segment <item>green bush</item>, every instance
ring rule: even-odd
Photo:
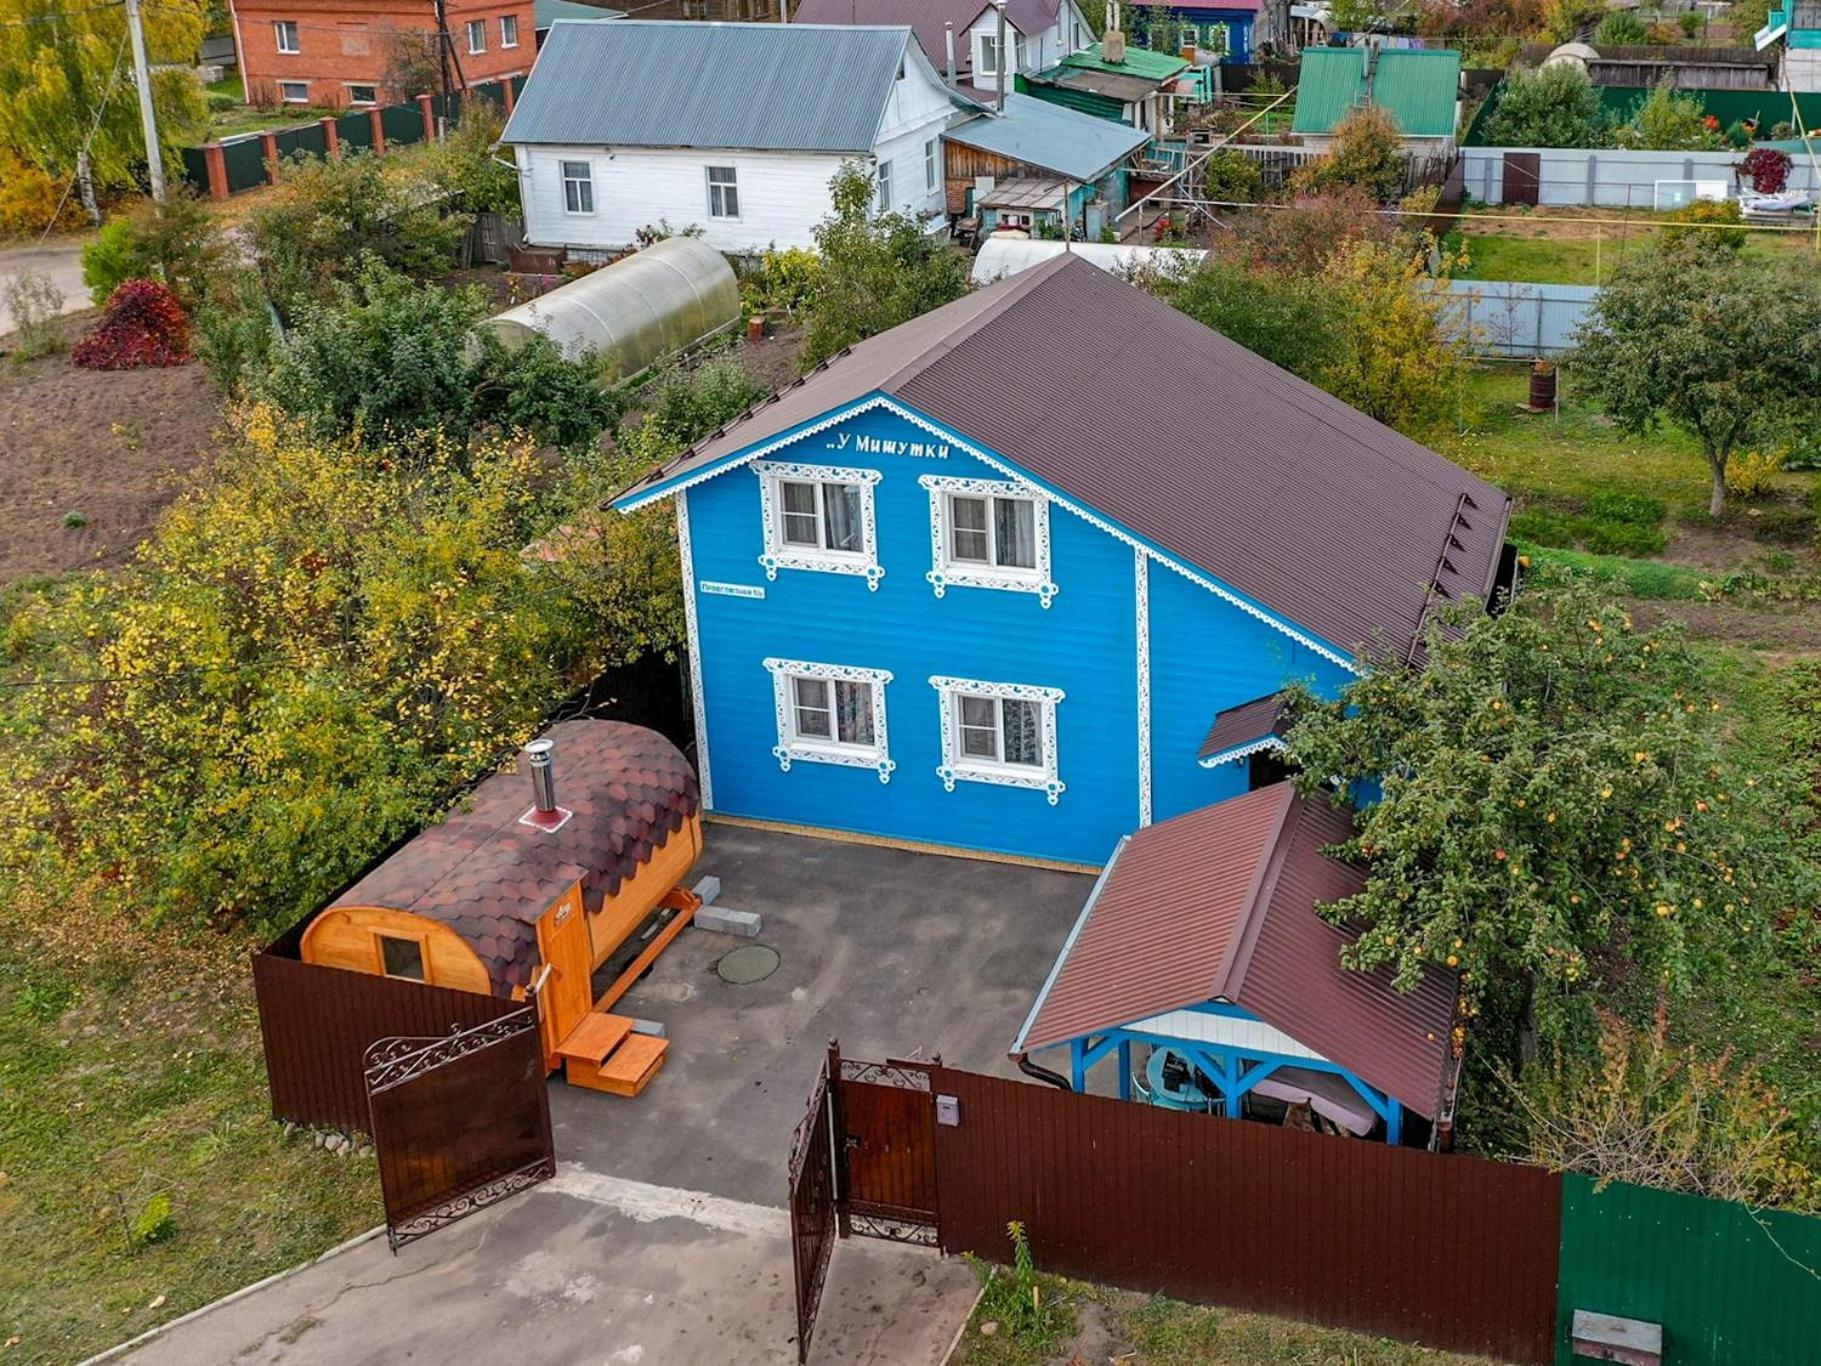
[[[743,268],[740,283],[743,309],[747,315],[762,314],[774,317],[794,317],[807,307],[819,282],[822,266],[820,255],[807,248],[772,248],[762,253],[757,263]]]
[[[1491,145],[1522,147],[1567,148],[1592,148],[1602,146],[1610,139],[1599,93],[1581,64],[1559,63],[1536,69],[1515,69],[1499,90],[1498,103],[1487,123],[1486,134]]]
[[[193,346],[217,386],[226,393],[236,392],[244,379],[263,373],[278,335],[275,315],[256,271],[245,267],[221,273],[206,288],[203,301],[193,317]]]
[[[193,310],[228,259],[228,249],[216,219],[200,199],[190,192],[175,192],[162,203],[141,199],[123,215],[110,220],[82,250],[83,276],[97,306],[103,305],[119,285],[130,279],[149,278],[166,284],[187,310]]]
[[[1736,251],[1744,247],[1749,231],[1743,225],[1741,208],[1737,201],[1729,199],[1724,201],[1698,200],[1668,214],[1663,234],[1665,241],[1690,245],[1703,249],[1723,248]],[[1688,227],[1689,224],[1710,226]]]
[[[1588,516],[1610,522],[1623,522],[1652,527],[1660,523],[1666,513],[1664,503],[1645,495],[1614,490],[1607,490],[1587,496],[1582,507]]]
[[[1615,143],[1622,148],[1677,151],[1718,150],[1724,145],[1720,134],[1707,126],[1705,106],[1697,96],[1678,92],[1667,76],[1634,106],[1631,116],[1617,131]]]
[[[1634,14],[1622,11],[1615,11],[1607,15],[1600,23],[1595,33],[1594,41],[1599,47],[1641,45],[1646,41],[1647,29],[1643,22]]]
[[[1219,202],[1247,204],[1258,202],[1262,185],[1262,170],[1258,163],[1233,149],[1223,149],[1210,156],[1206,164],[1206,191],[1209,199]]]
[[[1652,526],[1645,526],[1623,521],[1611,522],[1585,517],[1582,521],[1582,541],[1586,549],[1595,553],[1634,556],[1649,556],[1661,553],[1667,542],[1666,534]]]
[[[208,91],[205,98],[208,110],[213,114],[225,113],[241,106],[241,100],[231,93],[224,91]]]
[[[1509,532],[1513,540],[1547,547],[1572,548],[1579,543],[1581,532],[1579,520],[1563,513],[1543,508],[1527,508],[1512,515]]]

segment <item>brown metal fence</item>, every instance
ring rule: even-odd
[[[1039,1267],[1069,1276],[1524,1362],[1553,1360],[1562,1178],[1547,1171],[1192,1115],[938,1067],[930,1102],[943,1105],[934,1129],[938,1225],[942,1250],[1006,1260],[1008,1222],[1023,1222]]]
[[[789,1161],[789,1204],[797,1328],[797,1357],[800,1364],[807,1361],[819,1302],[837,1234],[837,1209],[831,1127],[832,1092],[829,1062],[824,1063],[817,1077],[805,1115],[793,1135]]]
[[[371,1131],[365,1077],[367,1048],[382,1038],[404,1036],[443,1037],[455,1030],[484,1024],[524,1008],[523,1004],[490,996],[311,964],[269,950],[252,955],[252,968],[274,1118],[356,1131]]]

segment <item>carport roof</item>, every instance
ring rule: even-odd
[[[1119,122],[1086,114],[1029,95],[1007,92],[1004,115],[983,115],[943,132],[944,140],[1021,162],[1079,182],[1094,182],[1151,139],[1149,133]]]
[[[1352,896],[1364,888],[1365,873],[1323,853],[1352,834],[1352,814],[1297,795],[1291,783],[1278,783],[1140,830],[1128,838],[1109,864],[1013,1046],[1014,1054],[1043,1048],[1171,1011],[1219,1000],[1239,1006],[1422,1115],[1434,1116],[1444,1091],[1454,1007],[1454,975],[1431,971],[1409,995],[1397,992],[1387,969],[1362,974],[1342,968],[1339,955],[1353,937],[1319,917],[1315,907]]]

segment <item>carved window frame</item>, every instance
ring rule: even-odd
[[[1025,684],[992,682],[933,675],[928,681],[938,694],[942,761],[936,771],[946,791],[953,791],[958,780],[1042,791],[1053,806],[1067,786],[1059,778],[1057,707],[1066,698],[1063,689]],[[1037,703],[1043,763],[1036,766],[1014,765],[965,756],[961,753],[960,699],[964,696],[980,696]]]
[[[959,586],[1036,593],[1043,608],[1048,609],[1059,590],[1052,577],[1052,552],[1049,499],[1035,486],[1018,481],[931,475],[922,475],[918,480],[930,497],[931,570],[925,575],[938,598],[943,597],[948,587]],[[955,496],[989,499],[988,532],[989,541],[994,530],[990,499],[1021,499],[1032,504],[1036,565],[1030,569],[1002,567],[952,559],[950,499]]]
[[[896,766],[890,755],[885,691],[893,676],[889,670],[768,657],[763,662],[773,681],[777,742],[772,751],[783,772],[789,772],[794,762],[810,762],[873,769],[881,783],[887,783]],[[796,731],[794,681],[802,677],[831,683],[830,705],[834,704],[832,684],[839,682],[869,684],[871,691],[875,743],[865,746],[798,735]]]
[[[879,471],[805,463],[756,461],[749,466],[760,480],[762,525],[765,550],[758,559],[769,580],[775,580],[780,568],[864,576],[869,590],[875,590],[885,571],[879,561],[875,489],[882,477]],[[788,544],[784,538],[782,483],[800,482],[856,485],[860,491],[861,548],[858,552],[835,551]]]

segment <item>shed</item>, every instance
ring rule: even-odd
[[[1338,125],[1355,109],[1371,105],[1381,107],[1395,119],[1407,145],[1453,146],[1459,107],[1461,53],[1447,49],[1314,48],[1304,52],[1292,128],[1310,146],[1320,148],[1329,144]]]
[[[698,238],[670,237],[481,323],[512,349],[536,335],[548,336],[570,359],[591,356],[613,361],[620,379],[630,378],[663,358],[738,324],[741,309],[737,278],[724,256]]]
[[[305,962],[514,999],[537,992],[547,1055],[553,1064],[563,1040],[588,1018],[598,999],[590,979],[604,968],[613,981],[601,998],[608,1003],[629,985],[627,966],[651,946],[637,934],[669,900],[663,943],[689,919],[674,892],[701,852],[697,776],[679,749],[655,731],[621,722],[577,719],[552,726],[532,751],[531,771],[554,775],[542,790],[522,772],[501,772],[482,781],[448,817],[410,840],[317,913],[301,937],[300,954]]]
[[[1191,71],[1189,62],[1179,57],[1126,46],[1122,60],[1112,61],[1105,56],[1102,45],[1098,44],[1070,56],[1054,67],[1017,78],[1017,90],[1101,118],[1130,123],[1134,127],[1157,133],[1168,130],[1170,105],[1182,77]]]
[[[1353,1133],[1382,1126],[1387,1142],[1399,1142],[1405,1111],[1434,1118],[1449,1104],[1454,1074],[1451,1039],[1456,987],[1452,973],[1431,972],[1411,994],[1398,993],[1387,970],[1359,974],[1342,968],[1339,955],[1352,936],[1319,917],[1316,906],[1342,900],[1364,888],[1365,873],[1324,853],[1352,832],[1352,814],[1298,795],[1286,781],[1142,829],[1124,839],[1099,879],[1010,1049],[1013,1056],[1064,1044],[1070,1048],[1072,1084],[1080,1091],[1094,1062],[1117,1052],[1120,1096],[1131,1098],[1133,1045],[1173,1049],[1211,1081],[1228,1116],[1240,1117],[1250,1095],[1303,1104]]]

